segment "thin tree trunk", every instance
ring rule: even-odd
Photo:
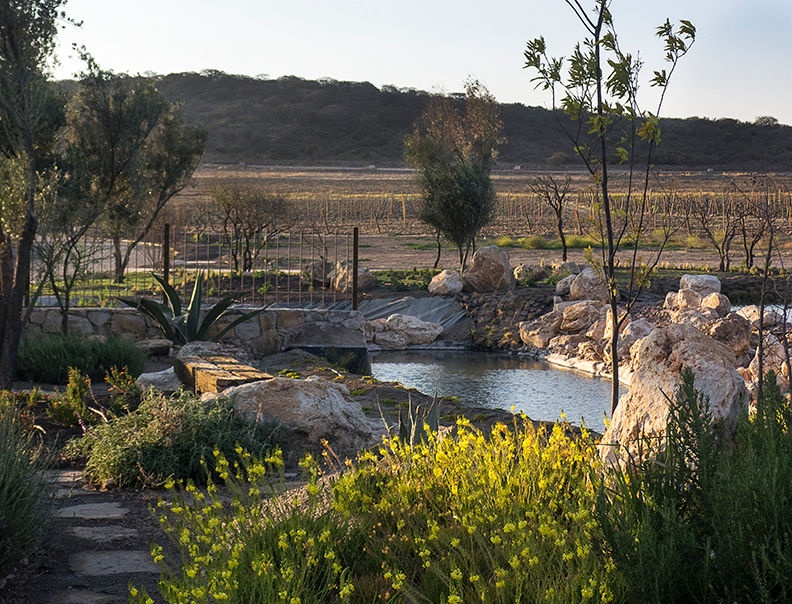
[[[437,249],[437,253],[436,260],[435,260],[433,268],[436,269],[438,268],[441,257],[441,235],[439,231],[438,230],[436,237]]]

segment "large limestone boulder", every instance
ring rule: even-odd
[[[617,345],[617,353],[620,363],[626,363],[632,361],[632,353],[634,344],[649,335],[654,327],[647,319],[638,319],[622,326],[619,339]],[[610,363],[612,358],[610,341],[608,337],[604,342],[603,353],[603,358],[606,363]]]
[[[466,290],[478,292],[484,292],[498,290],[509,290],[514,288],[515,284],[513,272],[510,263],[508,253],[504,250],[496,246],[486,246],[476,251],[471,264],[461,276]]]
[[[555,287],[555,291],[558,296],[565,296],[569,294],[571,285],[577,276],[577,274],[571,274],[561,279],[557,282]]]
[[[716,311],[720,317],[724,317],[729,314],[731,307],[731,303],[728,297],[720,293],[712,293],[702,298],[701,303],[701,308],[710,308]]]
[[[403,349],[410,346],[430,344],[438,338],[443,330],[441,325],[425,321],[413,316],[396,313],[391,315],[386,319],[373,321],[373,341],[384,348],[395,349]]]
[[[570,285],[569,296],[570,300],[598,300],[605,301],[609,299],[608,290],[604,278],[596,273],[591,267],[587,267],[577,275]]]
[[[519,332],[521,340],[524,344],[538,348],[547,348],[550,340],[559,334],[559,330],[563,317],[563,313],[559,311],[551,311],[532,321],[527,321],[519,323]]]
[[[605,321],[603,333],[603,338],[609,341],[611,338],[613,333],[612,322],[613,313],[611,308],[607,306],[605,317]],[[617,308],[618,317],[621,322],[619,329],[620,336],[622,334],[627,326],[631,322],[632,318],[628,313],[625,317],[626,312],[624,308]]]
[[[708,334],[716,340],[725,344],[729,347],[738,359],[744,356],[748,351],[752,329],[751,324],[747,319],[736,313],[729,313],[729,314],[713,323],[709,328]]]
[[[700,308],[696,309],[688,308],[673,311],[669,314],[669,318],[672,323],[679,324],[687,324],[704,331],[708,330],[711,323],[719,318],[717,314],[714,310],[706,308]]]
[[[695,387],[709,398],[713,421],[729,432],[735,428],[738,414],[746,400],[745,382],[735,369],[735,357],[730,348],[689,325],[673,324],[654,330],[641,341],[633,361],[634,371],[630,381],[629,392],[622,397],[601,442],[600,455],[607,464],[624,463],[630,458],[635,459],[647,444],[645,440],[662,438],[667,424],[669,405],[666,397],[674,397],[681,382],[681,370],[687,366],[695,374]]]
[[[785,378],[789,376],[789,372],[786,362],[786,351],[780,341],[773,334],[766,334],[764,338],[764,346],[762,347],[763,357],[763,362],[762,373],[766,375],[770,371],[774,371],[779,378],[779,383],[782,384],[781,376]],[[759,355],[760,351],[758,347],[748,367],[752,375],[754,381],[759,381],[760,377],[759,364]]]
[[[344,260],[338,262],[335,269],[331,275],[331,286],[335,291],[343,293],[348,293],[352,291],[353,285],[353,262]],[[373,275],[368,269],[358,265],[358,290],[363,291],[374,288],[376,282]]]
[[[685,288],[678,291],[675,298],[675,309],[685,310],[686,309],[697,309],[701,307],[702,298],[700,294],[697,290],[690,288]]]
[[[721,289],[721,283],[718,277],[711,275],[702,275],[684,274],[680,279],[679,289],[681,290],[689,288],[695,290],[699,295],[703,297],[713,293],[720,293]]]
[[[461,277],[458,271],[450,269],[445,269],[433,277],[428,287],[428,291],[435,295],[451,295],[459,293],[463,290],[464,285]]]
[[[350,453],[373,443],[374,437],[371,427],[359,405],[347,399],[349,392],[344,385],[328,381],[312,376],[304,380],[277,377],[270,380],[255,382],[227,389],[219,395],[228,397],[235,410],[252,422],[277,423],[291,435],[304,438],[307,443],[320,447],[322,439],[326,439],[336,452]]]
[[[562,316],[562,321],[559,327],[560,331],[568,333],[577,333],[587,329],[600,318],[600,310],[599,305],[590,300],[585,300],[571,305],[563,309]]]
[[[739,309],[735,312],[750,321],[754,329],[758,329],[760,323],[760,319],[762,315],[760,306],[756,305],[750,305]],[[763,327],[766,328],[775,326],[779,324],[783,321],[783,317],[778,313],[765,307],[764,312],[764,316]]]

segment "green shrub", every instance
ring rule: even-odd
[[[595,239],[589,236],[581,236],[573,234],[565,236],[566,243],[568,249],[584,249],[588,247],[597,247],[599,244]]]
[[[657,453],[657,462],[646,458],[629,477],[621,472],[613,473],[611,488],[601,490],[597,506],[604,537],[604,553],[612,558],[627,587],[626,600],[632,602],[788,602],[792,596],[792,438],[792,406],[780,393],[771,373],[764,382],[765,393],[754,418],[743,412],[739,420],[735,443],[710,427],[708,401],[694,389],[692,372],[683,373],[683,385],[671,407],[665,447]]]
[[[161,502],[163,525],[180,548],[185,564],[175,572],[166,571],[159,587],[167,602],[221,599],[252,604],[275,602],[516,602],[595,602],[612,600],[613,567],[597,557],[594,548],[595,451],[589,440],[570,441],[561,427],[537,433],[526,419],[512,430],[497,426],[489,439],[462,422],[457,436],[430,436],[424,444],[411,447],[394,440],[384,444],[379,457],[365,453],[358,466],[336,481],[331,494],[318,483],[316,466],[305,464],[311,475],[305,496],[261,501],[263,476],[271,471],[258,462],[219,465],[221,474],[232,493],[232,502],[219,500],[212,485],[206,498],[188,485],[186,496],[169,504]],[[133,596],[144,602],[147,595],[133,590]],[[155,560],[162,556],[160,547],[154,546]]]
[[[530,236],[523,238],[518,239],[517,244],[522,248],[531,250],[542,249],[547,249],[551,244],[543,237],[539,235],[530,235]]]
[[[134,412],[116,417],[90,428],[85,435],[68,443],[65,452],[67,456],[86,459],[85,475],[91,481],[97,483],[107,479],[113,479],[117,486],[159,486],[169,479],[191,479],[197,482],[205,482],[206,474],[201,462],[216,449],[234,461],[238,456],[236,450],[240,445],[259,455],[272,447],[273,429],[246,421],[235,413],[227,400],[219,398],[209,402],[202,402],[191,393],[183,393],[167,398],[151,390]]]
[[[143,371],[144,353],[130,340],[116,336],[110,336],[105,339],[58,335],[35,336],[23,339],[20,344],[17,365],[17,377],[24,380],[54,384],[67,384],[69,368],[74,368],[89,376],[94,381],[102,380],[112,367],[126,367],[129,373],[136,376]]]
[[[374,275],[375,279],[380,287],[391,287],[396,291],[406,291],[410,289],[427,289],[431,279],[440,271],[433,269],[423,269],[413,268],[404,270],[389,270],[377,271]]]
[[[22,558],[32,552],[38,545],[49,514],[51,499],[43,476],[46,460],[40,447],[36,444],[34,432],[12,395],[2,391],[0,395],[0,577],[4,577]]]

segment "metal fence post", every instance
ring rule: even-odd
[[[357,311],[358,305],[358,260],[359,238],[359,227],[355,226],[353,229],[353,264],[352,269],[353,273],[352,278],[352,309]]]
[[[170,223],[165,223],[163,230],[163,240],[162,244],[163,264],[163,278],[166,283],[170,283],[169,275],[170,269]],[[167,294],[163,293],[164,302],[167,303]]]

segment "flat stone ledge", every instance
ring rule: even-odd
[[[71,556],[69,560],[69,569],[77,575],[86,576],[102,576],[120,574],[143,573],[159,573],[160,569],[155,565],[149,551],[139,551],[112,550],[108,551],[91,551],[79,552]]]
[[[242,363],[232,357],[226,356],[206,356],[204,357],[189,357],[181,358],[177,357],[173,359],[175,373],[184,384],[199,393],[217,393],[231,387],[262,380],[270,379],[274,376]]]
[[[119,539],[125,539],[135,537],[139,534],[137,530],[119,525],[104,525],[106,526],[88,527],[84,526],[74,527],[68,527],[67,532],[79,538],[84,539],[98,543],[104,543]]]
[[[54,592],[46,602],[46,604],[125,604],[128,600],[120,597],[102,593],[95,592],[88,589],[70,589]]]
[[[105,503],[101,503],[83,504],[61,508],[55,511],[53,515],[57,518],[72,518],[89,520],[112,519],[120,519],[130,511],[126,508],[122,508],[120,503],[116,502],[109,502]]]

